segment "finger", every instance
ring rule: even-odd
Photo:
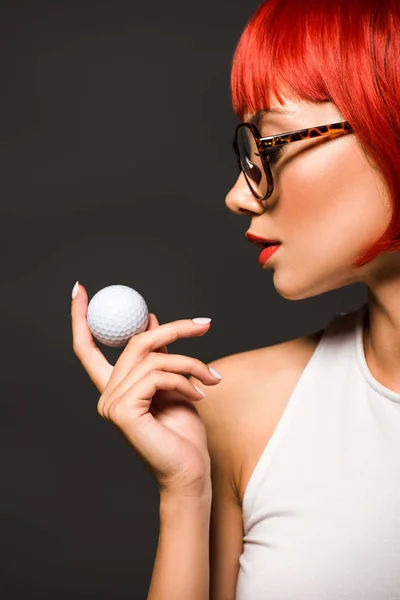
[[[146,330],[152,330],[160,326],[157,318],[155,314],[153,313],[149,313],[149,319],[148,326]],[[168,353],[168,350],[166,345],[164,345],[157,349],[158,352],[167,353]]]
[[[114,398],[122,396],[124,392],[153,370],[163,371],[180,374],[190,374],[200,381],[205,385],[216,385],[222,380],[211,372],[208,366],[204,364],[201,360],[183,355],[175,354],[166,355],[154,352],[149,355],[132,369],[123,380],[118,383],[114,389],[108,393],[108,389],[102,395],[99,401],[100,408],[110,398]]]
[[[118,369],[118,373],[124,376],[131,370],[133,356],[136,362],[143,358],[150,352],[155,351],[164,346],[175,341],[179,338],[191,337],[204,335],[209,329],[210,323],[200,325],[195,323],[190,319],[183,319],[164,324],[144,332],[138,334],[132,337],[118,359],[118,364],[115,369]]]
[[[119,358],[114,368],[113,375],[110,379],[108,383],[106,392],[103,389],[103,402],[111,395],[132,369],[135,365],[132,360],[132,356],[130,364],[125,362],[125,367],[121,367],[121,360],[122,353]],[[147,327],[145,331],[153,330],[159,327],[159,324],[156,315],[153,313],[149,313],[149,317]],[[167,346],[165,345],[157,349],[156,352],[168,354]]]
[[[149,330],[137,334],[131,338],[119,357],[109,381],[106,392],[107,397],[111,394],[116,387],[136,365],[147,356],[150,351],[156,351],[168,343],[182,337],[198,336],[203,335],[208,331],[209,324],[199,325],[194,323],[189,319],[177,321],[154,327],[155,323],[154,318],[152,318]]]
[[[158,390],[176,391],[183,395],[187,400],[192,400],[197,401],[203,399],[204,395],[187,379],[182,375],[162,371],[154,370],[147,374],[117,398],[113,397],[108,399],[102,406],[99,402],[98,410],[99,414],[106,419],[115,423],[124,423],[136,421],[149,412],[149,408],[153,397]]]
[[[95,343],[87,322],[87,317],[88,297],[85,288],[79,284],[77,296],[72,300],[71,309],[73,348],[74,352],[84,367],[93,382],[102,394],[113,372],[113,367],[107,360]]]

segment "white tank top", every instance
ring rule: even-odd
[[[337,315],[330,322],[299,379],[279,422],[253,471],[245,491],[243,502],[244,537],[235,600],[400,600],[400,394],[386,388],[373,377],[365,360],[363,341],[363,331],[369,303],[364,303],[358,310]]]

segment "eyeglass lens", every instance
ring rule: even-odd
[[[258,150],[255,138],[250,128],[245,126],[246,127],[240,127],[237,132],[237,146],[239,154],[239,158],[242,169],[249,184],[254,194],[259,198],[263,198],[267,192],[267,180],[264,168]]]

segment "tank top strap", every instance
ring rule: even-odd
[[[335,361],[337,351],[340,347],[340,355],[347,357],[351,355],[355,357],[356,346],[359,333],[362,328],[368,303],[366,302],[355,310],[348,312],[342,312],[335,315],[329,322],[325,329],[315,354],[319,354],[332,352],[333,356],[329,360]]]

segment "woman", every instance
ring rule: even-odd
[[[178,338],[205,335],[210,323],[182,320],[160,326],[152,313],[147,331],[132,338],[113,368],[94,344],[86,323],[87,295],[82,285],[73,287],[72,321],[75,352],[100,391],[99,414],[116,425],[153,472],[160,488],[160,537],[148,599],[277,600],[400,599],[400,312],[397,295],[400,291],[400,143],[400,9],[395,0],[269,0],[261,5],[243,32],[234,57],[231,80],[234,110],[242,123],[235,132],[235,147],[241,173],[225,199],[229,210],[251,217],[248,239],[262,246],[267,238],[280,244],[259,256],[261,266],[273,271],[274,285],[281,296],[293,300],[308,298],[358,281],[367,284],[369,301],[352,313],[336,315],[324,330],[281,344],[221,358],[208,366],[193,358],[168,354],[167,345]],[[208,386],[205,400],[196,386],[195,382]]]

